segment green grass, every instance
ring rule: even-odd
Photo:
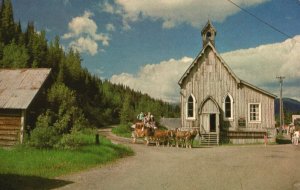
[[[125,125],[127,124],[121,124],[116,127],[112,129],[112,133],[116,134],[118,136],[129,138],[131,137],[131,134],[132,132],[129,124]]]
[[[76,150],[64,150],[52,149],[48,150],[42,149],[38,149],[27,147],[21,146],[10,149],[6,149],[0,148],[0,175],[32,176],[46,178],[52,178],[58,176],[75,172],[93,167],[99,165],[111,162],[121,157],[133,155],[133,151],[129,148],[121,145],[117,145],[113,144],[108,140],[104,138],[100,138],[100,145],[92,145],[84,146]]]

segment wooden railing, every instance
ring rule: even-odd
[[[219,135],[216,133],[205,133],[207,134],[203,134],[201,135],[200,144],[204,146],[215,146],[219,144]]]

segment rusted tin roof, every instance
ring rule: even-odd
[[[0,69],[0,108],[11,109],[27,109],[30,104],[47,78],[50,73],[51,69],[45,68],[39,68],[35,69]]]

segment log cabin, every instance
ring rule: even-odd
[[[195,127],[199,128],[203,137],[203,144],[208,144],[231,143],[235,144],[256,143],[264,142],[264,135],[267,135],[269,141],[274,141],[276,136],[275,123],[274,101],[276,96],[239,78],[231,69],[218,53],[215,47],[215,40],[217,32],[215,28],[209,20],[201,32],[203,46],[201,51],[188,68],[178,82],[180,89],[181,115],[181,126],[185,128],[191,128]]]
[[[19,143],[22,143],[24,138],[24,134],[27,126],[32,125],[32,119],[37,117],[38,109],[42,107],[40,104],[42,99],[44,99],[46,93],[44,87],[47,80],[48,80],[51,69],[41,68],[36,69],[0,69],[0,146],[12,146]]]

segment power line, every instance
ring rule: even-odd
[[[263,20],[254,14],[243,8],[238,5],[231,0],[226,0],[229,2],[240,9],[241,10],[248,14],[249,15],[253,17],[267,26],[278,32],[296,42],[299,43],[297,40],[293,39],[293,37],[282,31],[275,27],[269,23]]]

